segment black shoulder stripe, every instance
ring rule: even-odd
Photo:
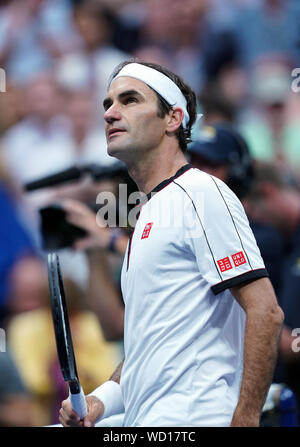
[[[197,216],[204,234],[207,244],[213,260],[215,266],[221,281],[223,280],[222,276],[217,266],[213,253],[212,249],[209,243],[207,235],[202,222],[195,205],[192,199],[185,189],[179,184],[175,181],[173,181],[176,185],[180,187],[189,198],[190,199]]]
[[[225,199],[219,187],[216,182],[212,176],[210,176],[214,183],[216,187],[224,202],[232,221],[237,234],[241,244],[241,246],[247,258],[250,268],[253,269],[248,255],[246,250],[245,249],[243,242],[238,230],[233,216]]]

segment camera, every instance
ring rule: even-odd
[[[28,193],[43,188],[55,187],[65,182],[81,180],[83,176],[90,175],[94,181],[113,180],[127,184],[128,188],[128,194],[136,190],[136,185],[130,177],[124,164],[120,162],[116,162],[111,166],[105,167],[95,164],[90,164],[80,167],[74,166],[67,169],[31,182],[24,185],[24,190]],[[58,202],[49,206],[39,209],[40,219],[40,227],[42,238],[42,248],[47,251],[69,247],[73,245],[76,240],[86,237],[88,234],[85,230],[74,225],[68,222],[66,216],[66,212]],[[90,207],[96,214],[100,206],[94,205]]]
[[[49,251],[72,246],[76,240],[87,236],[88,233],[83,229],[76,226],[68,222],[66,218],[66,212],[58,203],[41,209],[39,211],[41,219],[41,225],[42,243],[43,249]]]

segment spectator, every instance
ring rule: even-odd
[[[71,92],[67,96],[67,106],[66,108],[67,116],[70,120],[70,143],[73,147],[74,159],[78,165],[92,163],[99,164],[102,166],[107,166],[115,164],[116,160],[108,155],[106,149],[106,144],[105,133],[102,125],[99,121],[99,113],[95,116],[94,110],[93,95],[91,90],[82,90]]]
[[[123,339],[124,319],[124,305],[122,299],[120,287],[120,273],[122,264],[128,241],[128,234],[124,231],[115,228],[111,229],[103,225],[99,225],[99,217],[89,210],[84,204],[73,200],[66,200],[63,205],[67,213],[67,217],[69,222],[87,231],[88,237],[78,240],[72,247],[77,250],[86,250],[89,266],[89,278],[86,296],[87,301],[90,307],[98,317],[106,339],[109,340],[118,341]],[[118,257],[112,260],[110,259],[113,252]]]
[[[267,59],[259,64],[258,64],[253,72],[252,83],[253,102],[250,106],[249,114],[245,116],[241,125],[241,130],[249,144],[251,152],[254,158],[263,161],[276,162],[285,169],[289,169],[292,165],[296,171],[300,169],[300,158],[298,130],[300,121],[300,115],[288,115],[287,112],[289,106],[290,98],[296,94],[291,91],[291,69],[284,61]]]
[[[282,173],[273,165],[262,163],[257,166],[256,171],[254,187],[251,194],[247,199],[247,207],[250,213],[263,222],[274,225],[281,231],[285,238],[286,242],[286,251],[283,265],[281,271],[281,281],[280,292],[278,296],[280,304],[285,314],[285,326],[283,329],[280,344],[280,358],[284,366],[283,377],[284,381],[295,393],[300,405],[300,358],[299,354],[293,350],[293,344],[298,334],[292,334],[293,329],[300,327],[300,317],[299,298],[300,282],[299,267],[300,245],[300,191],[290,184]]]
[[[34,253],[36,249],[35,244],[31,235],[21,217],[18,204],[9,184],[0,180],[0,202],[1,216],[0,239],[0,322],[2,325],[5,314],[5,309],[8,304],[9,288],[9,276],[11,271],[21,257],[29,253]]]
[[[206,124],[211,124],[219,122],[226,122],[230,124],[234,124],[240,119],[240,115],[244,108],[248,93],[247,75],[241,64],[236,41],[231,33],[227,31],[225,32],[220,32],[208,44],[203,55],[203,67],[205,83],[199,95],[199,99],[204,115],[203,119]]]
[[[31,80],[25,91],[25,100],[27,111],[27,116],[17,124],[9,129],[2,139],[3,151],[4,160],[10,172],[18,182],[22,184],[69,166],[69,160],[70,156],[67,144],[65,125],[66,121],[61,117],[60,100],[59,90],[54,80],[48,72],[47,74],[41,74]]]
[[[24,109],[24,90],[20,87],[10,82],[6,82],[6,90],[5,94],[1,94],[0,109],[0,136],[5,132],[12,126],[16,124],[24,118],[24,114],[26,113]]]
[[[44,294],[40,296],[41,307],[17,314],[11,318],[7,332],[7,336],[12,353],[24,381],[34,398],[35,407],[34,418],[34,425],[37,426],[57,423],[59,404],[68,395],[68,388],[62,377],[58,362],[55,343],[55,338],[49,302],[48,285],[46,270],[41,263],[35,274],[40,276],[39,282],[44,284]],[[118,346],[104,341],[100,326],[95,315],[83,306],[83,293],[73,281],[64,276],[64,284],[77,364],[79,375],[83,389],[87,394],[100,382],[107,380],[112,368],[116,366],[119,360]],[[39,270],[43,269],[43,275]]]
[[[198,94],[203,78],[201,51],[211,36],[211,31],[210,24],[207,23],[207,13],[208,9],[206,1],[190,0],[183,2],[179,0],[167,0],[163,1],[155,0],[147,0],[145,3],[146,10],[143,24],[142,24],[140,45],[146,45],[157,46],[166,53],[166,59],[172,61],[172,68],[185,79],[194,89]]]
[[[0,65],[6,69],[9,80],[22,84],[30,79],[38,73],[51,68],[56,57],[72,47],[76,41],[76,35],[72,23],[67,0],[60,1],[54,0],[24,0],[21,2],[14,0],[7,5],[1,7],[0,22]]]
[[[62,98],[57,84],[50,74],[45,74],[33,79],[26,93],[28,113],[27,117],[9,130],[3,138],[3,155],[9,170],[17,181],[22,184],[53,174],[76,165],[87,164],[92,162],[107,166],[115,163],[115,159],[108,156],[104,148],[106,147],[105,137],[102,127],[95,125],[93,102],[89,91],[74,92],[66,94],[65,99],[67,104],[65,108],[66,116],[62,115]],[[113,189],[114,185],[110,182],[105,182],[105,187],[98,182],[94,184],[83,179],[83,182],[74,182],[67,187],[63,186],[56,188],[39,190],[25,197],[29,212],[33,213],[31,223],[38,240],[39,238],[39,217],[37,210],[50,202],[59,201],[63,198],[68,197],[83,198],[95,204],[97,194],[103,188]],[[65,258],[69,260],[70,272],[79,269],[82,275],[75,273],[74,278],[84,284],[87,277],[87,263],[83,255],[66,253]]]
[[[24,256],[17,261],[11,270],[9,276],[9,292],[6,301],[5,312],[6,314],[5,327],[7,326],[11,318],[21,313],[44,307],[47,302],[48,290],[47,278],[42,260],[34,254],[30,255]]]
[[[126,59],[127,55],[115,47],[112,42],[113,38],[113,31],[115,22],[114,15],[111,10],[97,1],[93,0],[89,0],[75,4],[74,11],[74,21],[82,42],[81,48],[75,51],[70,52],[61,58],[57,66],[57,75],[61,84],[66,88],[76,89],[81,88],[92,88],[94,97],[96,98],[95,107],[97,113],[106,91],[107,81],[113,67],[121,61]]]
[[[262,0],[262,1],[241,6],[236,14],[234,27],[236,31],[237,38],[239,42],[241,55],[245,65],[249,69],[267,55],[285,54],[288,59],[294,61],[298,61],[300,53],[297,45],[300,37],[299,32],[300,10],[298,1],[292,0],[288,1],[284,0]]]

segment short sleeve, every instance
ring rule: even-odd
[[[186,209],[188,226],[185,242],[195,257],[200,273],[210,285],[211,289],[215,295],[227,289],[248,281],[268,276],[265,266],[242,204],[233,192],[221,181],[210,175],[201,173],[198,184],[194,181],[190,187],[181,186],[189,198],[189,204]]]

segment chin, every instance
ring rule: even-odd
[[[124,156],[124,152],[126,152],[126,149],[122,148],[118,146],[114,146],[113,144],[107,146],[107,151],[108,155],[109,155],[118,159],[122,161],[123,158]],[[121,156],[123,155],[123,157]]]
[[[129,157],[132,157],[133,150],[133,146],[131,145],[129,141],[121,143],[122,142],[114,141],[110,141],[107,146],[107,153],[111,156],[119,159],[123,161]]]

